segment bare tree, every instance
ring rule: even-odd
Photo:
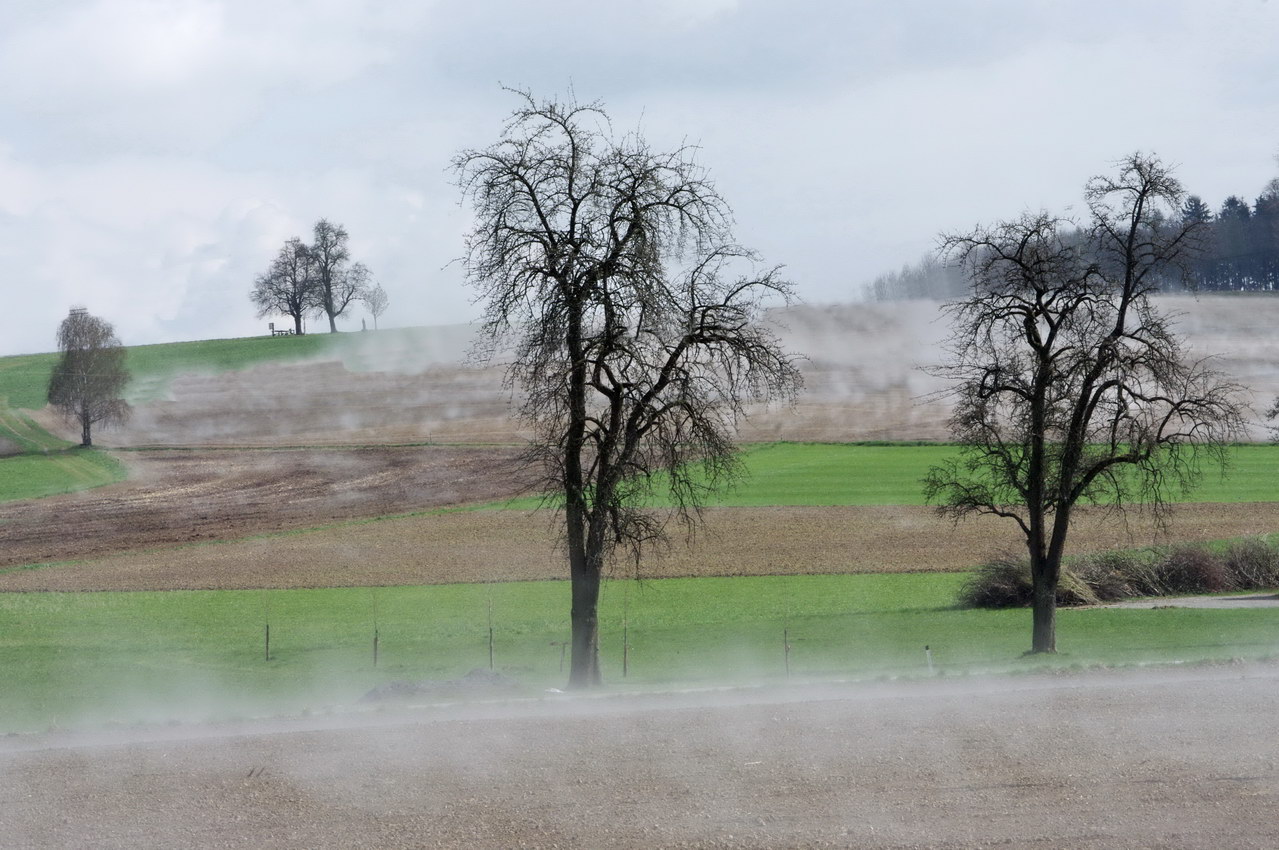
[[[362,300],[374,320],[376,330],[378,326],[378,320],[388,307],[389,299],[387,294],[380,283],[365,289]]]
[[[82,436],[81,446],[92,446],[91,431],[94,424],[120,424],[127,420],[132,409],[121,396],[131,376],[124,363],[126,354],[110,323],[92,316],[83,308],[74,308],[58,327],[57,342],[61,355],[50,377],[47,395],[48,401],[60,411],[68,421],[80,423]]]
[[[958,459],[931,470],[926,480],[926,498],[957,518],[969,514],[991,514],[1015,521],[1029,549],[1033,586],[1032,652],[1055,652],[1056,592],[1073,509],[1082,501],[1116,506],[1139,500],[1160,513],[1171,490],[1192,486],[1206,456],[1224,463],[1223,447],[1241,433],[1241,409],[1235,386],[1200,360],[1188,360],[1179,339],[1149,299],[1159,282],[1177,274],[1195,254],[1201,224],[1165,214],[1184,202],[1180,184],[1157,157],[1135,154],[1119,162],[1117,177],[1100,176],[1087,183],[1088,225],[1076,233],[1067,222],[1044,213],[942,239],[945,252],[963,262],[970,276],[972,295],[947,307],[954,324],[950,363],[936,372],[952,379],[955,408],[950,428],[962,446]]]
[[[258,308],[258,319],[270,314],[283,314],[292,317],[297,335],[303,334],[303,319],[306,314],[319,307],[318,286],[315,266],[309,248],[296,237],[287,240],[265,274],[257,278],[249,297]]]
[[[597,606],[603,569],[617,554],[630,554],[637,569],[645,547],[665,540],[667,524],[676,519],[691,530],[706,495],[731,480],[739,468],[732,437],[745,402],[792,396],[801,380],[792,359],[760,321],[762,301],[773,295],[788,300],[791,288],[774,269],[756,273],[753,254],[731,243],[728,208],[687,148],[655,152],[636,134],[615,140],[600,104],[536,100],[526,92],[515,92],[524,101],[508,120],[500,140],[488,149],[464,151],[454,159],[461,188],[473,205],[476,219],[464,259],[468,277],[486,303],[484,338],[494,347],[510,342],[515,350],[506,377],[524,395],[520,414],[534,433],[525,459],[540,472],[551,503],[561,509],[572,596],[570,688],[599,684]],[[675,508],[665,513],[642,508],[658,488],[666,492]]]
[[[328,318],[331,333],[336,333],[336,318],[343,313],[352,302],[361,298],[371,276],[368,269],[361,263],[350,264],[350,255],[348,245],[348,234],[344,227],[321,219],[315,225],[313,231],[313,242],[309,249],[314,268],[318,292],[318,307]]]

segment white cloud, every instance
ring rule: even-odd
[[[1180,165],[1183,182],[1214,205],[1229,193],[1254,194],[1274,173],[1273,48],[1279,5],[1252,0],[1037,3],[903,1],[892,4],[764,0],[670,0],[625,4],[594,0],[402,2],[390,0],[90,0],[56,3],[17,1],[0,39],[0,253],[12,306],[0,320],[0,353],[47,349],[67,305],[80,302],[112,320],[128,343],[261,332],[245,293],[282,242],[324,216],[347,225],[355,255],[368,263],[391,295],[390,324],[464,321],[476,313],[456,264],[468,218],[447,169],[453,152],[493,142],[514,102],[498,81],[550,96],[573,84],[582,99],[603,98],[621,130],[639,125],[657,146],[700,141],[705,162],[737,213],[739,239],[787,268],[811,301],[848,297],[873,275],[917,258],[938,231],[1077,200],[1083,180],[1134,148],[1154,149]]]

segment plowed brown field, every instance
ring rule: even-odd
[[[556,552],[551,513],[484,510],[397,517],[207,545],[127,548],[58,566],[0,573],[0,590],[106,590],[325,587],[566,578],[565,562]],[[924,507],[723,508],[706,511],[706,526],[691,546],[678,545],[645,561],[645,577],[968,570],[983,557],[1017,548],[1016,534],[1007,522],[983,518],[955,526]],[[1272,531],[1279,516],[1279,504],[1199,505],[1180,507],[1173,524],[1162,534],[1147,520],[1132,518],[1127,526],[1108,514],[1084,516],[1071,541],[1076,552],[1145,544],[1161,540],[1202,540]],[[213,538],[220,521],[208,515],[190,527],[189,540]],[[71,557],[74,544],[59,550]]]

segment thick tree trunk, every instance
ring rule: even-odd
[[[568,688],[579,689],[599,686],[602,682],[599,666],[598,639],[598,603],[600,587],[600,572],[588,568],[574,572],[572,577],[571,640],[571,664]]]
[[[1033,598],[1032,653],[1055,653],[1056,609],[1056,582],[1048,580],[1047,576],[1033,575]]]
[[[575,689],[597,686],[602,683],[598,660],[598,619],[597,610],[602,563],[598,534],[592,534],[586,498],[586,479],[582,464],[587,419],[586,406],[586,362],[583,356],[581,302],[575,301],[569,304],[566,338],[566,346],[570,359],[568,398],[569,417],[564,442],[563,480],[565,492],[566,541],[569,559],[572,594],[571,621],[571,647],[572,653],[569,688]]]
[[[337,333],[335,321],[335,317],[333,313],[329,313],[327,314],[330,327],[330,333]]]
[[[81,447],[92,447],[91,432],[91,421],[87,415],[81,415],[82,433],[82,438]]]
[[[299,335],[299,336],[303,334],[302,323],[302,318],[301,314],[294,315],[295,323],[295,335]]]

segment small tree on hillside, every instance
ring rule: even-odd
[[[378,326],[378,320],[388,307],[389,301],[388,295],[379,283],[365,290],[362,300],[374,320],[376,330]]]
[[[474,206],[475,226],[467,239],[466,270],[486,302],[485,336],[493,345],[514,344],[507,380],[524,393],[520,415],[534,433],[525,459],[538,470],[562,515],[571,589],[571,688],[599,684],[597,607],[604,564],[617,553],[628,552],[638,565],[644,547],[663,539],[669,515],[643,508],[657,487],[676,505],[673,516],[691,524],[704,497],[735,474],[734,426],[746,402],[792,395],[799,383],[798,370],[760,320],[764,298],[789,298],[790,286],[774,270],[752,271],[753,254],[732,244],[726,205],[686,148],[655,152],[637,135],[615,140],[600,105],[538,100],[519,92],[523,102],[508,121],[500,140],[488,149],[464,151],[454,160],[463,190]]]
[[[50,378],[47,398],[68,420],[81,426],[82,446],[92,446],[91,430],[94,424],[120,424],[127,420],[132,409],[121,396],[131,376],[124,363],[126,354],[110,323],[92,316],[84,308],[73,308],[58,328],[57,342],[61,355]]]
[[[1182,207],[1182,187],[1157,157],[1134,154],[1120,162],[1118,177],[1096,177],[1087,185],[1088,226],[1080,233],[1048,214],[1030,215],[944,239],[944,250],[965,264],[973,289],[968,297],[947,307],[953,323],[950,363],[936,371],[954,381],[952,431],[962,446],[957,460],[931,470],[926,480],[926,497],[951,515],[989,514],[1012,519],[1024,534],[1029,553],[1033,586],[1032,652],[1055,652],[1056,592],[1073,510],[1082,500],[1118,506],[1136,498],[1159,510],[1171,489],[1191,486],[1206,452],[1222,461],[1221,449],[1242,432],[1237,387],[1184,352],[1179,340],[1149,296],[1195,254],[1202,223],[1165,213]]]
[[[266,273],[257,279],[249,296],[258,309],[257,318],[273,314],[282,314],[293,318],[296,334],[303,334],[303,316],[319,307],[318,284],[310,249],[297,238],[290,238],[283,246]]]

